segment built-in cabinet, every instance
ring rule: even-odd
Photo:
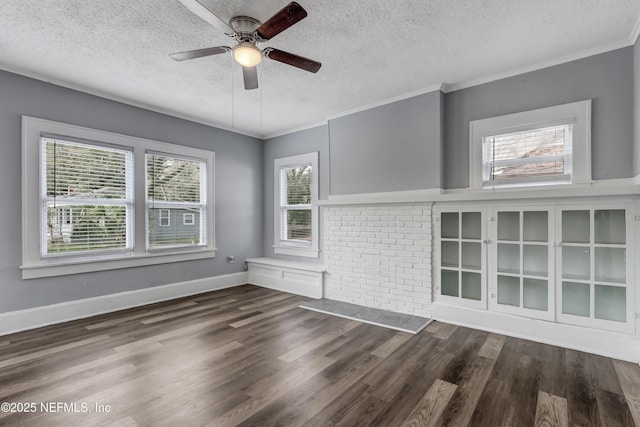
[[[459,206],[436,206],[434,232],[436,239],[435,262],[435,302],[443,303],[544,320],[624,332],[633,332],[635,323],[633,310],[634,234],[635,217],[633,201],[613,201],[608,199],[566,203],[522,204],[516,202]]]

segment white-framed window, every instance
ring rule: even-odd
[[[166,227],[170,226],[170,210],[168,209],[159,209],[158,222],[160,227]]]
[[[591,182],[591,100],[577,102],[501,116],[478,120],[470,122],[470,189],[559,184],[582,184]]]
[[[131,232],[132,226],[131,219],[133,198],[132,152],[128,149],[108,147],[98,143],[78,142],[69,138],[43,134],[40,139],[40,154],[41,182],[39,188],[42,208],[40,226],[41,245],[40,252],[42,258],[67,258],[72,255],[87,254],[130,250],[132,245]],[[75,221],[72,213],[75,209]]]
[[[184,213],[183,216],[183,225],[188,225],[190,226],[195,224],[195,214],[193,213]]]
[[[279,254],[317,258],[319,254],[318,243],[318,208],[317,204],[318,196],[318,152],[277,159],[274,162],[274,188],[275,197],[274,204],[275,208],[274,215],[274,253]]]
[[[149,227],[147,235],[147,249],[152,250],[174,247],[197,246],[206,244],[206,226],[202,224],[186,229],[179,226],[177,219],[174,219],[174,226],[169,229],[163,228],[171,226],[170,216],[177,217],[181,213],[187,216],[186,210],[193,216],[193,212],[198,212],[201,218],[205,216],[207,211],[206,196],[207,183],[206,176],[206,163],[205,159],[190,158],[162,153],[152,152],[147,152],[146,157],[147,213],[150,223],[154,223],[153,219],[159,215],[160,228]]]
[[[213,182],[214,152],[102,131],[30,117],[23,116],[22,161],[23,258],[21,269],[25,279],[113,269],[170,262],[209,258],[215,256],[213,205],[214,201]],[[191,233],[186,233],[179,227],[172,227],[170,217],[185,212],[198,214]]]

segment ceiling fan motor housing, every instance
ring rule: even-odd
[[[236,33],[236,38],[240,41],[248,41],[253,43],[257,42],[254,32],[260,25],[260,21],[254,18],[246,16],[236,16],[231,18],[230,25]]]

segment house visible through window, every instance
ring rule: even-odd
[[[576,184],[589,183],[591,179],[591,100],[572,103],[472,121],[470,123],[470,187],[474,189],[516,186],[527,186],[555,184]]]
[[[483,179],[484,185],[526,183],[543,181],[568,182],[571,176],[572,124],[561,125],[483,137]]]
[[[147,184],[147,208],[150,224],[155,216],[159,216],[159,223],[161,227],[155,228],[150,226],[148,236],[148,248],[155,248],[187,246],[196,246],[206,244],[205,227],[199,222],[195,223],[195,216],[202,217],[206,214],[206,181],[204,173],[206,166],[204,160],[183,158],[177,156],[151,152],[146,154]],[[178,218],[183,217],[182,223],[176,220],[171,224],[170,217]],[[186,224],[189,217],[190,223]]]
[[[41,234],[46,237],[46,244],[41,247],[42,257],[55,256],[63,254],[95,252],[107,250],[127,250],[131,248],[130,229],[126,218],[131,214],[132,156],[130,151],[69,141],[60,138],[45,137],[41,139],[43,180],[41,187],[41,192],[43,211],[41,227]]]
[[[277,190],[275,203],[276,207],[275,242],[274,249],[276,253],[310,257],[318,257],[318,252],[317,183],[317,153],[296,156],[275,160],[275,182]]]
[[[23,262],[21,268],[23,278],[43,277],[213,257],[215,253],[213,206],[214,152],[144,139],[23,116],[22,167]]]

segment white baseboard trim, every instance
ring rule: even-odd
[[[283,262],[280,260],[267,258],[247,259],[248,267],[248,283],[251,284],[271,289],[318,299],[323,297],[323,283],[324,267],[320,265],[297,262]]]
[[[632,335],[564,324],[472,309],[436,303],[432,308],[434,320],[519,338],[595,354],[640,364],[640,339]]]
[[[245,271],[237,273],[182,282],[107,295],[10,312],[0,313],[0,336],[51,325],[149,304],[241,285],[248,283],[248,275]]]

